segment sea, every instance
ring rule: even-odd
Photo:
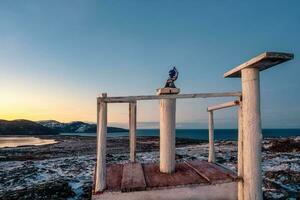
[[[188,138],[195,139],[208,140],[208,129],[177,129],[176,132],[176,137],[181,138]],[[281,137],[300,136],[300,129],[263,129],[262,132],[264,138]],[[214,132],[214,136],[215,140],[237,140],[238,130],[236,129],[215,129]],[[138,129],[137,132],[137,136],[159,136],[159,129]],[[96,133],[61,133],[61,135],[71,135],[88,136],[92,136],[96,137]],[[112,133],[108,133],[107,136],[110,137],[128,136],[129,132],[116,132]]]

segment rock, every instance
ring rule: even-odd
[[[56,181],[51,181],[28,188],[21,189],[19,190],[9,191],[0,195],[0,199],[11,200],[33,200],[31,199],[37,200],[52,199],[59,200],[63,200],[70,197],[74,197],[75,193],[74,193],[66,180],[54,180]]]
[[[176,160],[182,159],[183,158],[188,156],[184,155],[176,154]]]
[[[227,160],[222,157],[216,157],[216,161],[221,164],[225,163],[226,161]]]
[[[92,182],[90,182],[85,184],[84,185],[82,189],[83,193],[81,196],[81,199],[86,200],[90,200],[92,195]]]
[[[271,199],[269,200],[275,199],[280,200],[284,200],[288,199],[289,196],[288,193],[283,190],[270,190],[272,191],[267,191],[263,192],[263,199]]]
[[[269,151],[278,152],[300,152],[300,142],[297,140],[292,139],[288,138],[286,139],[284,139],[272,140],[270,145],[268,147],[264,148]]]
[[[273,179],[279,181],[279,180],[284,184],[293,184],[291,185],[299,184],[300,182],[300,172],[289,170],[281,170],[279,171],[269,171],[265,172],[265,176],[271,179]]]

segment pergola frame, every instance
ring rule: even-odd
[[[238,199],[253,200],[251,199],[262,200],[262,182],[261,159],[262,134],[261,127],[260,98],[260,71],[264,70],[289,60],[293,59],[294,55],[289,53],[273,52],[266,52],[256,57],[223,74],[225,78],[232,77],[240,77],[242,84],[242,92],[216,93],[207,93],[185,94],[134,96],[120,97],[107,97],[107,93],[103,93],[102,96],[97,98],[97,158],[95,176],[95,193],[105,191],[106,185],[106,145],[107,123],[107,103],[129,103],[130,109],[129,115],[130,129],[130,160],[135,162],[136,126],[136,102],[140,100],[160,100],[160,139],[163,134],[164,139],[160,141],[160,171],[164,173],[172,173],[174,169],[175,151],[175,147],[174,143],[175,137],[175,125],[176,99],[185,98],[201,98],[224,97],[239,97],[235,102],[229,102],[208,108],[208,112],[211,113],[209,122],[213,120],[212,112],[215,110],[233,106],[239,104],[238,115],[239,122],[238,127],[239,131],[238,135],[238,175],[240,178],[238,185]],[[212,122],[209,129],[213,130],[213,124]]]
[[[146,100],[158,100],[162,101],[168,99],[173,100],[177,99],[198,98],[209,98],[232,97],[238,97],[239,100],[241,96],[241,92],[226,92],[222,93],[196,93],[192,94],[160,95],[131,96],[121,97],[108,97],[106,93],[103,93],[102,96],[97,98],[97,159],[95,175],[95,192],[99,192],[104,190],[106,186],[106,147],[107,125],[107,103],[129,103],[129,127],[130,149],[130,161],[133,162],[135,161],[136,149],[136,121],[137,101]],[[169,163],[175,164],[175,160],[167,158],[160,158],[160,163],[166,163],[167,166],[163,166],[168,172],[168,168],[171,167],[170,171],[173,171],[174,166],[169,166],[168,167]],[[169,115],[172,109],[167,111],[162,108],[160,115]],[[170,154],[175,154],[175,148],[171,148]],[[166,148],[171,144],[165,144]],[[170,128],[175,130],[175,126]],[[164,118],[164,119],[168,120],[168,117]]]

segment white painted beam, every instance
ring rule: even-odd
[[[213,111],[210,111],[208,112],[209,116],[208,124],[209,126],[209,151],[208,162],[216,163],[215,162],[215,154],[214,137],[214,126]]]
[[[207,98],[226,97],[239,97],[241,96],[241,92],[225,92],[221,93],[202,93],[184,94],[180,94],[160,95],[150,95],[136,96],[132,96],[112,97],[100,97],[99,96],[98,101],[103,101],[109,103],[126,103],[133,102],[139,100],[151,100],[170,99],[175,99],[194,98]]]
[[[135,162],[136,158],[136,118],[137,108],[137,104],[136,102],[133,102],[129,103],[129,125],[130,143],[130,160],[131,162]]]
[[[207,111],[212,111],[221,109],[230,107],[237,106],[239,103],[238,99],[237,101],[233,101],[220,104],[212,106],[209,106],[207,109]]]
[[[106,144],[107,124],[107,103],[105,102],[99,102],[101,103],[97,103],[97,153],[96,157],[97,159],[96,164],[96,168],[95,175],[96,173],[95,182],[95,193],[103,191],[106,187]],[[105,97],[107,96],[104,92],[101,97]]]

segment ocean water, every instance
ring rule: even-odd
[[[26,137],[22,136],[20,137],[16,136],[14,137],[0,137],[0,148],[9,147],[27,146],[30,145],[38,146],[42,145],[58,143],[53,139],[42,139],[35,137]]]
[[[208,140],[208,130],[206,129],[177,129],[176,132],[176,137],[183,138],[199,139]],[[300,136],[300,129],[264,129],[262,130],[263,136],[264,138],[275,137],[283,137],[296,136]],[[236,129],[215,129],[214,131],[216,140],[237,140],[237,136],[238,130]],[[159,129],[138,129],[137,132],[137,136],[159,136]],[[70,135],[91,136],[96,136],[96,133],[61,133],[61,135]],[[128,132],[117,132],[113,133],[108,133],[107,136],[109,137],[128,136]]]

